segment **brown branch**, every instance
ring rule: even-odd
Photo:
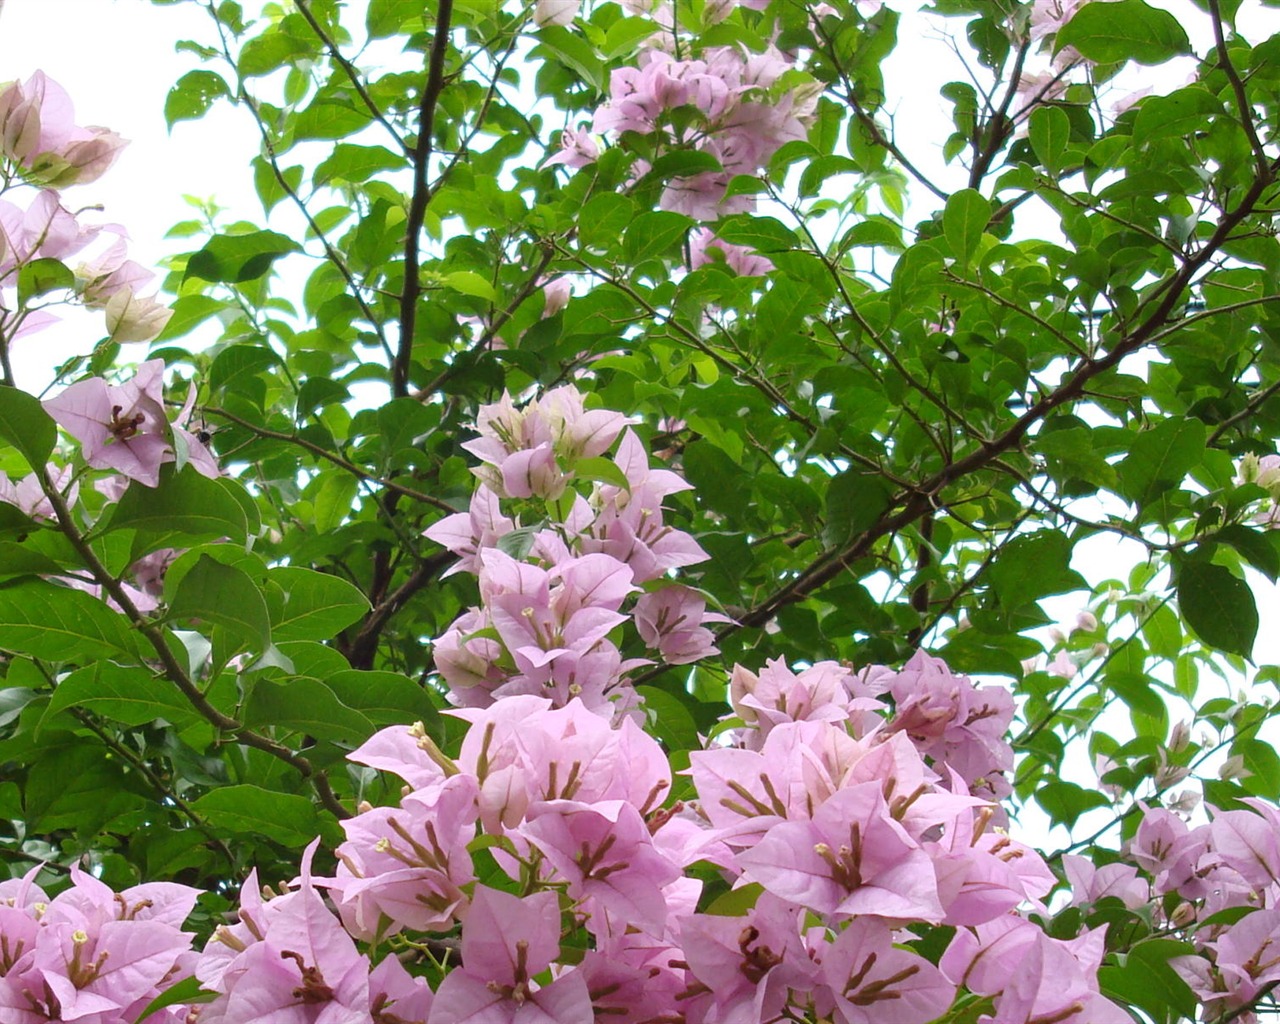
[[[310,0],[296,0],[296,7],[325,47],[331,59],[340,66],[372,116],[383,125],[395,141],[398,147],[408,155],[412,155],[412,150],[407,146],[395,126],[389,122],[369,93],[358,70],[339,50],[336,44],[316,18],[309,8]]]
[[[381,633],[387,623],[404,605],[415,594],[430,582],[438,572],[455,560],[455,555],[450,552],[441,552],[429,558],[420,560],[408,578],[386,598],[377,604],[365,619],[356,635],[348,647],[347,656],[354,668],[371,668]]]
[[[400,337],[392,368],[392,392],[395,397],[408,397],[412,354],[416,324],[417,303],[421,293],[421,283],[419,279],[420,237],[430,196],[428,166],[432,152],[432,137],[437,106],[444,84],[444,62],[448,46],[453,0],[438,0],[435,33],[430,54],[427,81],[421,98],[418,136],[413,151],[414,187],[407,218],[404,257],[404,276],[400,304]]]
[[[845,546],[824,552],[797,575],[735,621],[716,632],[719,641],[740,629],[763,626],[785,605],[801,600],[839,575],[849,561],[865,556],[879,538],[896,532],[931,511],[938,495],[955,481],[990,464],[1001,455],[1017,446],[1030,429],[1057,407],[1082,398],[1088,383],[1155,339],[1166,335],[1162,331],[1182,294],[1202,266],[1207,263],[1239,223],[1248,216],[1270,183],[1270,178],[1257,177],[1235,209],[1223,215],[1214,232],[1201,249],[1153,291],[1148,303],[1155,307],[1131,333],[1106,354],[1082,360],[1071,375],[1056,389],[1040,399],[999,436],[983,443],[967,455],[946,466],[918,484],[896,496],[880,518]]]
[[[105,566],[77,527],[65,499],[51,481],[45,468],[37,465],[34,469],[46,497],[53,507],[60,530],[81,557],[93,576],[150,645],[164,669],[166,677],[173,683],[192,707],[211,724],[244,745],[260,750],[287,763],[311,782],[325,807],[340,820],[351,816],[336,798],[323,772],[316,771],[309,761],[286,746],[252,730],[214,706],[187,673],[168,644],[164,631],[140,611],[120,582]]]
[[[1231,85],[1239,110],[1241,125],[1249,142],[1254,158],[1257,176],[1270,179],[1273,175],[1268,157],[1256,130],[1252,107],[1249,101],[1244,83],[1231,60],[1224,34],[1220,0],[1208,0],[1219,64]]]
[[[205,414],[225,419],[261,437],[293,444],[316,456],[342,468],[360,479],[376,484],[395,494],[430,505],[449,514],[459,511],[441,499],[378,476],[356,465],[343,457],[297,435],[273,430],[260,426],[222,408],[214,406],[205,406],[201,408]]]

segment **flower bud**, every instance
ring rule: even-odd
[[[1087,632],[1092,632],[1098,629],[1099,624],[1095,615],[1087,610],[1077,613],[1075,630]]]
[[[1168,744],[1168,750],[1172,753],[1177,753],[1183,750],[1190,744],[1190,722],[1180,721],[1172,727]]]
[[[1185,927],[1193,923],[1196,919],[1196,911],[1194,906],[1188,901],[1183,901],[1174,910],[1169,919],[1172,926],[1181,928]]]

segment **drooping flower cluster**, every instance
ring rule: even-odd
[[[0,1018],[8,1024],[43,1024],[54,1021],[83,1021],[87,1024],[125,1024],[136,1020],[146,1006],[166,989],[192,973],[191,934],[181,929],[200,892],[188,886],[166,882],[146,883],[118,892],[75,867],[71,869],[71,886],[51,899],[34,881],[38,866],[21,879],[0,882]],[[147,1018],[157,1024],[181,1024],[185,1015],[170,1007]]]
[[[654,158],[680,150],[691,150],[714,157],[720,168],[671,179],[662,195],[659,205],[704,220],[753,209],[754,199],[747,193],[725,198],[727,186],[735,175],[753,175],[762,169],[785,142],[807,138],[807,123],[814,111],[817,91],[779,81],[792,67],[785,56],[773,47],[758,55],[728,46],[706,50],[699,59],[678,59],[659,49],[643,50],[637,67],[624,67],[611,72],[609,101],[594,114],[593,131],[621,136],[631,132],[645,137],[644,151]],[[577,133],[565,145],[561,161],[577,167],[587,154]],[[647,158],[637,162],[636,175],[647,173],[652,162]]]
[[[150,340],[160,333],[173,312],[140,290],[155,276],[127,258],[120,228],[85,226],[61,202],[59,190],[96,181],[113,164],[126,142],[109,129],[76,125],[71,101],[63,89],[39,71],[24,83],[10,82],[0,87],[0,191],[25,184],[37,192],[26,208],[0,199],[0,288],[13,288],[19,269],[40,258],[62,262],[84,251],[102,232],[117,234],[117,241],[74,272],[66,270],[66,284],[57,287],[71,292],[88,308],[104,310],[109,339],[119,343]],[[18,302],[0,292],[0,340],[7,344],[56,320],[42,307],[48,300]]]
[[[523,694],[547,696],[561,707],[577,696],[589,706],[624,713],[636,702],[626,674],[646,660],[624,658],[610,634],[634,616],[637,632],[647,647],[672,664],[686,664],[715,652],[708,624],[726,619],[706,610],[706,602],[695,590],[663,581],[670,570],[702,562],[707,557],[691,536],[664,523],[663,500],[688,486],[672,471],[652,468],[644,446],[619,413],[586,409],[582,394],[566,385],[519,409],[508,396],[480,411],[480,437],[463,445],[483,461],[469,512],[446,517],[425,533],[461,557],[458,567],[478,575],[481,604],[464,614],[433,645],[435,662],[457,705],[482,707],[501,697]],[[574,488],[595,481],[587,495]],[[612,460],[604,455],[617,443]]]

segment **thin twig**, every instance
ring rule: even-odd
[[[449,514],[459,511],[444,500],[376,475],[300,436],[270,429],[256,424],[218,406],[205,406],[201,408],[205,414],[225,419],[264,438],[282,441],[298,446],[316,456],[342,468],[360,479],[375,483],[391,492],[432,506]]]

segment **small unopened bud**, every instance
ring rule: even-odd
[[[1099,624],[1095,615],[1087,610],[1078,613],[1076,617],[1076,630],[1087,632],[1092,632],[1097,630]]]
[[[1178,905],[1170,916],[1170,923],[1174,926],[1179,928],[1188,926],[1196,920],[1196,911],[1194,906],[1190,902],[1184,901]]]
[[[1172,727],[1168,743],[1168,750],[1172,753],[1178,753],[1185,749],[1190,744],[1190,722],[1180,721]]]
[[[1253,774],[1245,767],[1243,755],[1235,755],[1228,758],[1220,768],[1218,773],[1221,780],[1240,779],[1248,777]]]
[[[1055,645],[1064,643],[1066,640],[1066,635],[1061,628],[1055,626],[1048,629],[1048,635],[1050,639]]]

